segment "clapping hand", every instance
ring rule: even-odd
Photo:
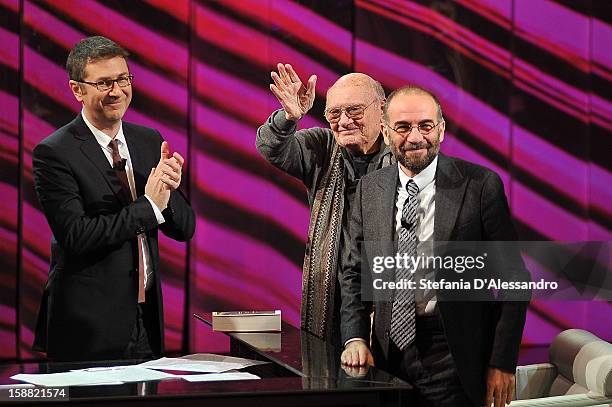
[[[183,157],[177,152],[174,152],[171,157],[168,143],[164,141],[161,146],[161,154],[159,164],[158,162],[157,170],[161,171],[162,175],[161,180],[166,185],[168,189],[173,190],[177,189],[179,186],[181,181],[182,167],[184,163]]]
[[[161,143],[160,154],[160,159],[156,167],[152,168],[145,186],[145,193],[155,204],[162,211],[167,207],[170,196],[170,192],[178,188],[181,181],[182,167],[185,161],[180,154],[176,152],[171,156],[168,143],[165,141]]]

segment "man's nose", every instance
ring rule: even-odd
[[[345,128],[351,124],[353,120],[347,116],[346,112],[343,109],[342,111],[339,120],[338,124],[342,127],[346,127]]]
[[[419,133],[418,127],[412,127],[410,131],[405,137],[406,142],[408,142],[412,144],[419,144],[423,141],[424,137]]]
[[[117,96],[120,95],[121,91],[120,87],[116,81],[114,81],[109,92],[109,95]]]

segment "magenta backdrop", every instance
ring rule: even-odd
[[[428,87],[440,97],[449,126],[443,149],[446,153],[487,165],[502,175],[516,225],[524,240],[611,240],[612,232],[612,53],[612,5],[600,1],[542,0],[353,0],[319,1],[258,0],[222,1],[169,0],[121,1],[0,0],[0,188],[2,199],[0,205],[0,359],[29,359],[41,357],[30,350],[40,297],[48,270],[50,231],[38,205],[32,184],[31,151],[36,143],[75,116],[80,108],[69,91],[63,66],[69,49],[83,36],[105,35],[130,50],[135,94],[127,120],[158,128],[174,149],[188,158],[184,186],[197,213],[197,234],[188,246],[162,237],[161,250],[167,349],[171,351],[226,351],[229,343],[189,317],[196,311],[282,308],[284,320],[298,326],[302,260],[309,214],[303,185],[266,164],[254,149],[255,130],[278,105],[268,89],[269,74],[277,62],[290,62],[304,79],[314,72],[318,77],[315,106],[300,126],[323,126],[324,93],[337,77],[352,70],[370,73],[388,90],[410,83]],[[530,307],[523,343],[527,347],[546,344],[562,329],[579,326],[612,340],[612,314],[609,302],[533,302]]]

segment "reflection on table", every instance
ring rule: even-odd
[[[99,405],[120,405],[141,402],[146,398],[147,405],[174,405],[180,400],[182,406],[196,405],[201,406],[204,399],[207,406],[288,406],[334,406],[338,405],[383,406],[400,406],[409,402],[413,387],[377,368],[345,369],[340,365],[340,349],[283,322],[281,333],[261,333],[245,334],[229,333],[231,355],[271,362],[243,369],[262,378],[261,380],[202,382],[195,383],[172,379],[116,385],[101,385],[69,388],[70,405],[89,405],[93,400]],[[56,363],[29,363],[0,365],[0,384],[16,383],[8,378],[17,373],[52,373],[92,367],[133,364],[141,361],[106,361],[102,362]],[[210,315],[203,315],[204,319],[210,322]]]

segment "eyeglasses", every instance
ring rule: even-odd
[[[367,105],[358,104],[356,105],[350,105],[343,108],[339,108],[339,107],[324,111],[325,117],[328,122],[333,124],[339,122],[341,116],[344,111],[347,117],[354,120],[358,120],[363,118],[366,109],[376,101],[376,99]]]
[[[94,82],[80,81],[76,81],[76,82],[88,84],[96,87],[98,91],[105,91],[109,90],[113,88],[115,81],[119,87],[126,87],[131,85],[133,80],[134,75],[130,74],[126,76],[121,76],[116,79],[105,79]]]
[[[411,124],[402,124],[404,123],[398,125],[394,128],[388,125],[385,126],[394,131],[401,136],[406,137],[412,132],[413,128],[417,128],[418,132],[422,135],[427,135],[433,131],[437,126],[444,122],[443,120],[436,124],[430,123],[421,123],[416,126],[412,126]]]

